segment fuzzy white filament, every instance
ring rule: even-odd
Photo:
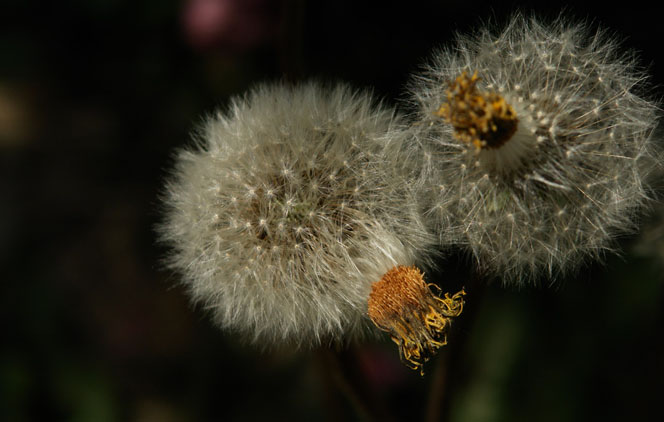
[[[650,196],[643,183],[652,163],[652,134],[657,118],[657,105],[643,93],[644,74],[636,69],[632,56],[621,54],[616,42],[601,32],[589,33],[582,25],[571,25],[561,20],[549,25],[516,15],[504,30],[497,34],[485,28],[472,37],[460,36],[455,48],[438,52],[426,72],[413,83],[412,94],[418,108],[416,135],[425,148],[423,164],[427,215],[444,243],[457,242],[467,246],[484,272],[501,277],[505,283],[519,283],[545,272],[550,276],[575,268],[585,257],[599,258],[601,252],[611,247],[611,240],[616,234],[634,229],[636,212]],[[476,72],[478,86],[467,88],[484,105],[484,98],[498,98],[511,106],[518,120],[518,128],[500,144],[492,145],[478,138],[473,143],[461,141],[457,128],[440,116],[453,114],[447,104],[451,84],[465,72],[457,85],[469,86],[476,82],[469,77]]]
[[[344,86],[325,88],[313,83],[298,87],[277,84],[259,86],[242,98],[236,98],[228,111],[209,118],[197,137],[197,148],[180,152],[174,176],[167,187],[166,220],[161,229],[161,237],[174,249],[169,264],[181,273],[194,300],[207,306],[222,327],[235,330],[262,344],[281,342],[312,344],[339,338],[348,333],[359,332],[367,324],[367,300],[373,283],[395,265],[412,265],[433,242],[419,215],[406,175],[409,159],[400,154],[399,135],[391,135],[396,121],[393,111],[375,105],[366,93],[357,93]]]

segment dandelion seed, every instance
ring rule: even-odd
[[[516,283],[535,278],[544,271],[550,276],[574,269],[586,258],[599,258],[602,251],[612,249],[611,240],[617,234],[635,229],[635,214],[651,196],[644,182],[654,163],[652,133],[657,121],[657,105],[642,94],[645,76],[638,71],[631,56],[619,53],[619,46],[602,32],[592,36],[582,25],[569,25],[561,19],[549,25],[517,15],[502,32],[495,34],[485,28],[475,37],[459,37],[456,48],[437,53],[427,72],[414,83],[412,92],[420,112],[414,130],[431,161],[424,174],[430,221],[443,243],[456,242],[467,246],[484,272],[501,277],[505,283]],[[475,183],[486,174],[490,175],[487,183]],[[437,188],[442,182],[448,187],[444,193]]]

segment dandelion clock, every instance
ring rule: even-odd
[[[220,326],[240,333],[262,345],[289,343],[302,346],[327,343],[363,333],[370,321],[393,336],[406,363],[416,370],[443,343],[451,318],[462,312],[462,293],[441,298],[434,296],[414,263],[426,263],[435,238],[429,233],[420,215],[411,179],[414,155],[407,153],[394,111],[375,104],[366,93],[358,93],[345,86],[325,87],[311,83],[300,86],[282,84],[262,85],[235,99],[227,110],[209,117],[198,133],[195,147],[179,152],[176,168],[165,191],[166,218],[160,230],[162,239],[171,246],[170,266],[180,272],[193,300],[209,309]]]
[[[648,96],[644,86],[645,75],[636,68],[632,55],[624,54],[614,40],[602,32],[592,33],[582,25],[572,25],[562,19],[547,25],[518,15],[501,31],[497,33],[482,28],[473,36],[460,36],[454,48],[438,52],[423,73],[412,83],[412,95],[418,109],[414,130],[425,151],[423,162],[424,186],[423,195],[427,218],[443,243],[456,242],[469,250],[484,273],[502,278],[505,283],[519,284],[543,274],[549,277],[574,269],[586,258],[600,258],[601,252],[611,248],[611,240],[618,234],[634,230],[637,213],[650,196],[644,182],[653,165],[651,136],[656,125],[657,106]]]

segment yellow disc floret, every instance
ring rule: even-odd
[[[511,105],[507,103],[503,97],[495,93],[481,93],[476,86],[479,79],[476,71],[470,78],[465,70],[456,80],[450,83],[447,92],[447,102],[443,104],[435,114],[443,118],[454,127],[456,137],[468,143],[472,143],[479,150],[483,148],[499,148],[513,136],[517,129],[518,121],[516,114]]]

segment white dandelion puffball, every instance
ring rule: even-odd
[[[413,265],[436,242],[423,223],[406,174],[410,163],[396,135],[391,135],[398,121],[393,111],[373,103],[368,94],[355,92],[346,86],[327,88],[311,83],[297,87],[281,84],[259,86],[241,98],[235,98],[228,111],[209,118],[198,137],[196,148],[180,152],[174,176],[167,187],[166,220],[161,229],[161,237],[174,249],[169,264],[181,273],[193,299],[210,310],[221,327],[241,333],[261,344],[289,343],[297,345],[318,344],[362,332],[367,325],[367,303],[372,283],[380,280],[386,272],[397,265]]]
[[[571,25],[560,19],[550,25],[516,15],[504,30],[496,34],[486,28],[472,36],[460,36],[454,48],[438,52],[425,72],[416,78],[411,89],[418,111],[414,130],[425,151],[423,167],[427,215],[443,242],[456,241],[467,247],[485,274],[501,277],[504,283],[517,283],[536,279],[541,272],[550,277],[574,269],[586,258],[600,258],[602,251],[609,249],[614,235],[635,229],[635,214],[650,196],[644,181],[652,165],[652,135],[657,119],[657,105],[643,95],[645,74],[637,70],[632,56],[621,53],[616,42],[601,32],[591,33],[582,25]]]

